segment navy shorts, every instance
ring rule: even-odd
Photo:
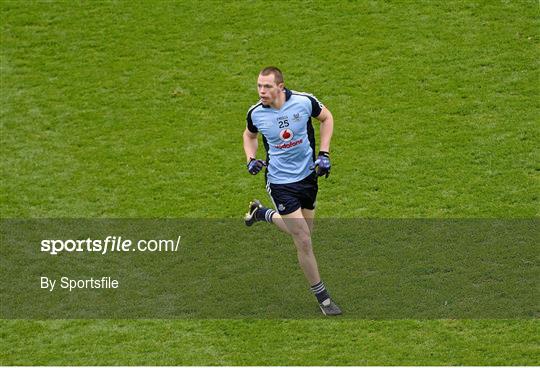
[[[286,184],[279,184],[267,183],[266,187],[275,207],[279,214],[284,215],[289,214],[300,208],[312,210],[315,209],[315,204],[318,190],[317,177],[314,171],[312,174],[298,182]]]

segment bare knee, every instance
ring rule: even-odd
[[[305,231],[299,231],[297,232],[293,232],[292,236],[294,237],[296,247],[298,252],[304,254],[308,254],[312,253],[312,245],[311,238],[309,232]]]

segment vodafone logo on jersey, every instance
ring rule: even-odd
[[[277,145],[273,146],[278,149],[286,149],[291,148],[300,144],[303,142],[303,138],[295,141],[291,141],[294,135],[293,131],[290,129],[286,128],[286,129],[281,130],[279,135],[282,141],[287,142]]]
[[[286,142],[290,141],[293,137],[294,134],[293,134],[292,130],[288,129],[285,129],[281,130],[280,135],[279,133],[281,140],[282,140]]]

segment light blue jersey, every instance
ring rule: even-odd
[[[260,132],[263,137],[263,143],[266,149],[268,166],[267,173],[267,182],[274,184],[284,184],[297,182],[305,178],[313,172],[309,168],[315,159],[315,135],[310,117],[316,117],[321,113],[323,106],[315,97],[309,94],[297,92],[285,89],[286,100],[282,107],[278,110],[265,105],[261,102],[251,107],[247,114],[247,129],[251,132],[256,133]]]

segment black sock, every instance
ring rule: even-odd
[[[330,296],[322,280],[320,282],[310,287],[311,290],[315,295],[319,303],[321,303],[327,299],[331,297]]]
[[[275,210],[269,208],[263,207],[257,210],[255,214],[255,218],[259,221],[263,221],[267,222],[272,223],[272,218],[275,213]]]

